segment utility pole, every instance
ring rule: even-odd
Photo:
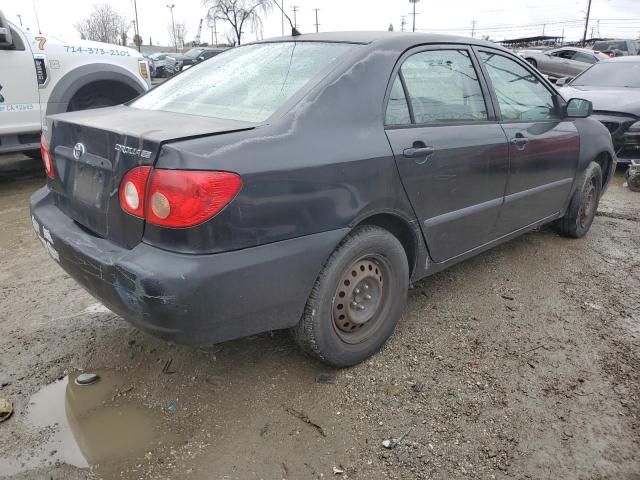
[[[294,27],[297,28],[297,11],[299,8],[299,6],[292,6],[293,13],[294,17]]]
[[[133,0],[135,17],[135,33],[134,42],[136,45],[139,52],[141,51],[141,46],[142,40],[139,34],[139,26],[137,8],[137,0]]]
[[[582,47],[586,46],[586,41],[588,26],[590,14],[590,12],[592,0],[588,0],[588,4],[586,17],[584,30],[582,42]]]
[[[562,32],[561,41],[561,45],[559,46],[563,46],[564,44],[564,33],[565,31],[563,27]]]
[[[281,22],[282,36],[284,36],[284,0],[281,0]]]
[[[166,5],[170,10],[171,14],[172,26],[174,45],[175,43],[175,51],[177,54],[178,48],[177,46],[178,42],[176,36],[175,25],[173,11],[174,6],[175,8],[175,4],[170,4],[172,5]]]
[[[546,24],[543,24],[542,35],[543,37],[545,34],[545,32]]]
[[[319,30],[318,15],[319,8],[315,8],[315,22],[316,32],[320,31]]]
[[[413,4],[413,10],[412,14],[411,14],[413,18],[412,25],[412,31],[415,32],[416,20],[416,4],[421,0],[409,0],[410,3]]]
[[[19,18],[20,25],[21,27],[23,26],[22,21],[22,15],[20,14],[15,15]]]
[[[472,29],[471,34],[472,38],[475,38],[475,33],[477,22],[477,20],[473,20],[472,23]]]
[[[401,16],[401,31],[404,32],[405,30],[406,20],[406,16]]]

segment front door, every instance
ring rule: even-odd
[[[502,125],[509,141],[509,176],[504,203],[496,229],[497,235],[504,235],[557,215],[565,204],[570,192],[577,166],[579,151],[579,135],[572,121],[562,119],[555,93],[540,80],[527,64],[494,50],[480,49],[479,56],[493,87]]]
[[[41,124],[38,86],[34,58],[26,39],[18,30],[11,27],[11,31],[13,42],[13,47],[9,49],[0,49],[0,135],[40,131]]]
[[[508,169],[508,149],[505,134],[495,118],[486,86],[478,76],[479,67],[471,50],[462,45],[415,49],[404,55],[394,76],[386,112],[386,130],[404,186],[424,234],[432,260],[442,262],[485,244],[493,238],[493,230],[502,204]]]

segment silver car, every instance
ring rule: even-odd
[[[561,47],[563,48],[552,49],[544,51],[532,50],[522,50],[517,53],[524,58],[533,66],[553,80],[563,77],[574,77],[593,64],[608,58],[607,55],[591,50],[572,47]]]

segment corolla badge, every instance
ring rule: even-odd
[[[86,151],[84,144],[80,143],[76,143],[76,144],[73,149],[73,155],[76,160],[80,159],[85,153]]]
[[[141,149],[133,147],[123,145],[119,144],[115,144],[115,150],[123,154],[128,155],[138,156],[144,158],[150,158],[152,153],[151,151]]]

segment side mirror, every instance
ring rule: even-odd
[[[569,77],[561,77],[556,80],[556,86],[558,87],[562,87],[569,83],[569,81],[572,79]]]
[[[584,99],[577,98],[573,98],[568,101],[566,108],[566,114],[567,118],[585,118],[591,115],[593,110],[593,106],[592,102]]]
[[[0,48],[7,49],[12,47],[13,43],[11,31],[8,23],[2,11],[0,11]]]

